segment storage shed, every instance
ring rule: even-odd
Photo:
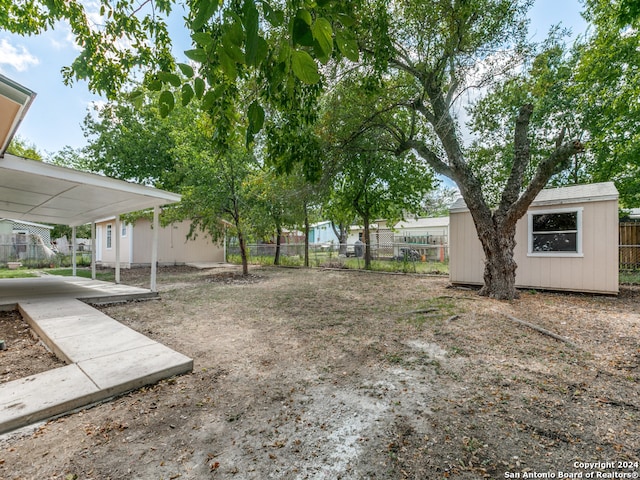
[[[516,285],[520,288],[528,288],[612,294],[618,294],[618,192],[612,182],[547,189],[540,192],[525,215],[517,222],[516,235],[515,260],[518,266],[516,273]],[[453,284],[483,284],[484,263],[485,257],[470,213],[463,199],[459,199],[450,208],[450,279]]]
[[[149,247],[152,241],[153,233],[151,222],[145,218],[140,218],[133,225],[121,221],[119,233],[116,229],[115,216],[96,221],[96,262],[104,267],[114,267],[116,260],[116,238],[119,234],[121,267],[126,268],[141,266],[149,266],[151,262],[151,252]],[[160,227],[158,234],[158,244],[157,261],[159,266],[180,265],[199,262],[213,262],[220,263],[225,261],[225,253],[223,244],[211,241],[210,235],[198,231],[196,238],[187,238],[191,225],[187,220]]]

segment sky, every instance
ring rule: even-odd
[[[79,52],[68,29],[62,23],[56,29],[37,36],[21,37],[0,30],[0,73],[37,93],[36,98],[16,134],[35,146],[43,154],[52,154],[66,147],[79,148],[86,144],[82,129],[83,120],[94,103],[105,102],[103,98],[90,93],[86,82],[77,82],[70,86],[64,85],[61,71],[62,67],[70,65]],[[586,24],[580,15],[582,8],[580,0],[536,0],[530,12],[531,23],[530,32],[534,39],[543,40],[551,26],[559,23],[571,29],[574,35],[584,32]],[[181,28],[180,11],[172,25],[171,35],[174,42],[174,53],[180,61],[186,61],[182,51],[190,48],[188,35]]]

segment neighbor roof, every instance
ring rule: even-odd
[[[421,228],[428,228],[445,227],[449,226],[449,216],[445,217],[429,217],[405,220],[398,223],[393,227],[396,229]]]
[[[0,158],[0,217],[7,217],[13,219],[76,226],[88,223],[96,219],[178,202],[182,196],[170,192],[130,183],[95,174],[79,171],[19,157],[6,153],[4,158]]]
[[[547,189],[543,189],[536,197],[530,206],[534,207],[538,206],[572,204],[598,201],[617,200],[619,195],[617,190],[613,182],[602,182],[582,185],[578,185]],[[459,198],[450,208],[450,212],[454,213],[457,212],[468,211],[463,198]]]
[[[21,220],[17,220],[8,218],[0,218],[0,222],[7,221],[5,222],[17,223],[21,225],[23,225],[41,228],[51,229],[55,228],[53,226]]]
[[[35,93],[4,76],[0,74],[0,158],[3,156],[16,130],[36,95]]]

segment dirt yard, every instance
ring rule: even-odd
[[[444,278],[296,269],[254,269],[246,280],[232,271],[176,269],[160,271],[161,300],[102,307],[111,317],[195,359],[194,373],[166,381],[33,428],[0,437],[0,479],[335,479],[638,478],[640,453],[640,292],[626,288],[618,298],[597,296],[523,292],[520,301],[502,302],[477,297],[473,291],[449,289]],[[573,342],[562,342],[511,320],[506,315],[535,324]],[[124,271],[124,282],[144,286],[148,271]]]

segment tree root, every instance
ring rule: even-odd
[[[439,310],[436,308],[424,308],[426,309],[421,309],[409,311],[403,313],[398,316],[398,318],[400,318],[411,315],[418,314],[425,314],[435,312]]]
[[[569,339],[565,337],[561,336],[543,328],[536,325],[519,319],[515,317],[509,315],[505,315],[508,319],[516,323],[523,325],[536,331],[540,333],[548,336],[557,340],[565,343],[574,348],[578,348],[578,346]]]

